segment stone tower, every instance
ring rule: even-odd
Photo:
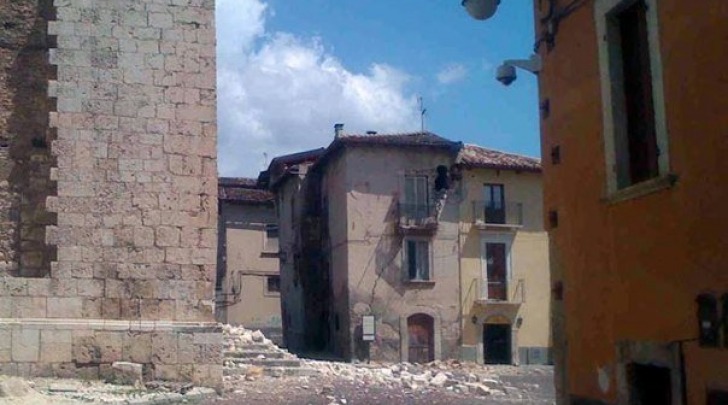
[[[147,378],[190,381],[216,387],[222,382],[221,335],[213,318],[217,209],[215,51],[214,0],[14,0],[0,5],[0,373],[22,375],[103,377],[114,361],[142,362]]]

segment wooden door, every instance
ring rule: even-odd
[[[434,349],[433,318],[424,314],[417,314],[409,317],[407,322],[408,324],[408,361],[412,363],[426,363],[434,360]]]

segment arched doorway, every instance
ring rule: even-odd
[[[424,314],[414,314],[407,318],[408,340],[408,361],[412,363],[424,363],[434,361],[434,320],[431,316]]]
[[[507,318],[500,316],[495,316],[488,319],[483,325],[483,348],[484,364],[512,364],[513,360],[512,355],[512,326]]]

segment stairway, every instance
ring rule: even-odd
[[[310,376],[318,374],[318,370],[304,366],[299,358],[275,345],[272,341],[268,339],[259,330],[253,331],[224,324],[223,331],[225,346],[223,376],[234,379],[244,378],[250,380],[254,379],[260,376],[281,377]]]

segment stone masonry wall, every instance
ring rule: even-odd
[[[48,52],[54,38],[47,36],[47,21],[54,18],[53,0],[15,0],[0,2],[0,274],[36,277],[48,275],[51,261],[55,260],[55,248],[45,245],[45,227],[55,223],[55,215],[46,211],[45,206],[46,197],[55,194],[55,185],[50,179],[50,168],[56,164],[50,153],[49,145],[53,138],[53,131],[48,128],[49,112],[55,109],[54,101],[47,96],[48,80],[55,77],[55,68],[48,63]]]
[[[213,299],[216,256],[217,194],[214,0],[56,0],[58,20],[49,23],[49,33],[57,36],[58,48],[51,51],[51,62],[58,67],[58,80],[50,83],[50,95],[57,98],[57,112],[51,114],[51,126],[57,128],[57,138],[51,146],[59,166],[51,172],[58,185],[58,195],[47,199],[48,211],[58,212],[58,226],[47,228],[47,243],[58,246],[58,260],[52,266],[52,278],[62,281],[65,299],[53,310],[59,317],[76,318],[85,315],[107,319],[198,321],[213,321]]]
[[[102,376],[112,362],[122,359],[143,363],[149,378],[191,381],[215,387],[222,383],[221,336],[213,318],[217,212],[215,54],[214,0],[55,0],[47,25],[50,41],[58,46],[47,53],[56,73],[47,75],[48,120],[50,147],[55,162],[47,177],[58,185],[46,200],[44,211],[57,214],[45,229],[45,242],[58,250],[47,278],[14,277],[10,272],[0,273],[0,372],[24,375],[77,375]],[[0,208],[5,216],[7,204],[0,182]],[[6,247],[4,235],[0,234],[0,247]],[[45,91],[41,74],[37,85]],[[42,10],[43,0],[35,4]]]

